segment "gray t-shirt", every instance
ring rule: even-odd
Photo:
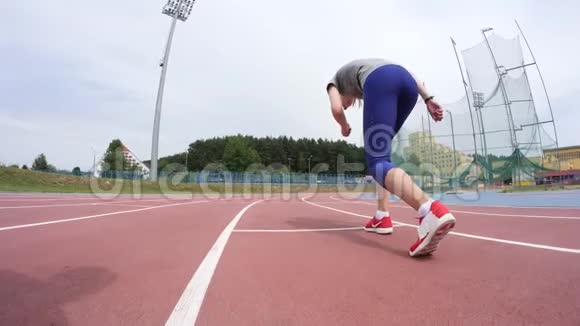
[[[337,87],[340,94],[347,96],[352,96],[361,99],[363,98],[363,86],[367,78],[376,68],[389,64],[394,64],[396,63],[384,59],[376,58],[366,58],[364,59],[357,59],[347,63],[338,70],[327,85],[327,90],[331,84]]]

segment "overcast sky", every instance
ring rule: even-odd
[[[236,134],[306,137],[340,139],[340,130],[331,117],[324,86],[335,70],[349,60],[361,57],[382,57],[400,62],[414,71],[443,103],[454,102],[464,95],[456,60],[449,38],[453,36],[461,50],[482,41],[481,28],[492,27],[505,38],[517,35],[516,18],[524,30],[542,70],[554,108],[562,146],[580,144],[576,123],[579,119],[580,73],[578,36],[580,3],[576,1],[510,1],[500,0],[470,1],[303,0],[289,1],[253,0],[197,0],[188,22],[178,24],[170,57],[161,125],[160,156],[185,151],[189,143],[197,139]],[[100,156],[112,138],[119,138],[143,160],[150,158],[152,124],[160,70],[159,66],[171,18],[160,14],[164,2],[155,0],[35,1],[3,1],[0,5],[0,162],[30,165],[37,154],[45,152],[50,162],[59,168],[72,169],[75,165],[86,171],[92,166],[93,147]],[[347,141],[362,144],[362,111],[348,111],[354,134]],[[548,111],[542,100],[543,94],[537,92],[539,114],[545,117]]]

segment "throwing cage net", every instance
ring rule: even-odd
[[[552,120],[544,119],[539,116],[530,84],[530,67],[536,63],[525,63],[520,37],[504,38],[494,33],[484,33],[482,42],[461,51],[465,68],[465,74],[460,64],[466,95],[452,103],[443,104],[446,116],[442,122],[434,122],[425,110],[415,109],[403,128],[393,141],[393,160],[413,175],[425,188],[436,187],[442,191],[458,187],[472,187],[475,183],[489,185],[534,185],[536,173],[551,170],[559,170],[558,162],[546,161],[543,150],[557,148],[557,134]],[[424,106],[421,100],[417,107]],[[541,113],[549,112],[546,107]]]

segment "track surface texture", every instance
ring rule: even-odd
[[[139,198],[124,196],[100,198],[89,195],[0,194],[0,325],[381,325],[580,325],[580,209],[573,207],[530,207],[448,204],[458,223],[431,257],[410,258],[407,251],[416,238],[417,213],[400,202],[393,202],[390,211],[395,225],[394,234],[385,236],[366,232],[361,229],[377,208],[372,200],[355,196],[332,194],[296,194],[285,198],[197,196],[143,196]]]

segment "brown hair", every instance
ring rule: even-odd
[[[352,107],[356,107],[355,106],[359,108],[363,107],[363,100],[358,98],[355,98],[353,102]]]

